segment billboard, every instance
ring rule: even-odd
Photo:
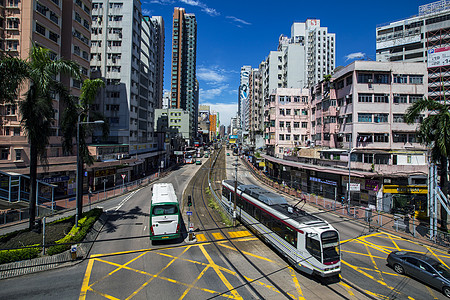
[[[428,58],[427,60],[428,64],[428,68],[437,67],[447,66],[450,65],[450,47],[444,47],[440,48],[432,49],[428,50]]]

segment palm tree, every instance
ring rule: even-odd
[[[51,126],[54,119],[53,100],[52,93],[59,93],[63,100],[69,99],[68,92],[61,82],[56,81],[55,78],[58,74],[67,74],[77,79],[81,78],[79,66],[75,62],[58,59],[54,60],[51,59],[49,50],[38,46],[33,46],[30,51],[29,57],[25,60],[17,58],[5,57],[1,57],[0,68],[0,100],[5,101],[16,101],[13,99],[19,99],[19,107],[21,118],[21,122],[28,139],[30,146],[30,176],[29,217],[29,228],[32,229],[34,225],[36,212],[37,164],[38,166],[38,158],[44,166],[47,165],[46,151],[51,133]],[[19,98],[21,87],[28,88],[23,98]]]
[[[87,165],[92,165],[94,162],[94,157],[90,155],[89,151],[87,147],[86,139],[88,132],[88,128],[86,125],[80,126],[79,123],[92,121],[103,120],[103,136],[107,136],[109,132],[109,127],[103,115],[95,112],[90,112],[90,107],[94,102],[100,88],[105,86],[103,79],[85,79],[82,85],[81,92],[78,105],[73,101],[68,101],[69,104],[64,113],[62,125],[62,129],[65,135],[63,143],[63,148],[71,152],[73,147],[72,143],[73,137],[77,135],[77,126],[79,126],[79,143],[77,151],[80,151],[79,156],[79,160],[77,161],[79,170],[81,170],[80,174],[83,174],[83,167],[85,161]],[[77,182],[81,184],[76,187],[79,190],[77,202],[77,215],[81,217],[82,211],[82,181],[77,178]]]
[[[440,184],[442,192],[446,197],[448,194],[448,157],[450,153],[450,113],[447,104],[425,98],[424,98],[411,105],[407,110],[405,116],[405,121],[409,124],[414,123],[421,113],[428,111],[431,113],[418,125],[417,132],[418,141],[422,144],[426,145],[431,151],[430,157],[431,161],[440,165]],[[441,205],[441,229],[447,232],[447,213],[444,207]]]

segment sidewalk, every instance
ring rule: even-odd
[[[368,220],[366,217],[366,212],[371,211],[370,227],[377,231],[380,230],[395,234],[409,240],[414,240],[420,243],[450,251],[450,236],[443,233],[439,234],[437,243],[429,239],[429,228],[418,220],[412,220],[406,221],[395,215],[377,211],[369,210],[365,207],[353,206],[349,208],[338,201],[303,192],[278,183],[271,180],[261,171],[257,169],[245,159],[241,158],[241,160],[251,171],[255,178],[264,184],[278,191],[284,195],[297,201],[302,201],[316,208],[325,210],[348,218],[365,226],[369,225]]]

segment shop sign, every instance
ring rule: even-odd
[[[59,176],[57,177],[45,178],[40,181],[42,181],[46,183],[50,183],[61,182],[67,181],[69,180],[69,176]]]
[[[101,177],[113,175],[115,174],[115,169],[113,168],[110,169],[98,170],[97,169],[94,173],[94,177]]]
[[[384,185],[383,187],[383,191],[384,193],[397,194],[427,194],[428,192],[427,186],[407,185],[408,186],[390,185]]]
[[[259,164],[260,167],[265,167],[265,162],[264,161],[260,161]]]
[[[268,162],[268,167],[271,169],[273,169],[273,164],[270,162]]]
[[[372,191],[378,191],[379,187],[379,181],[377,180],[370,179],[366,179],[365,182],[365,190]]]
[[[314,177],[309,177],[310,181],[317,182],[329,185],[336,186],[337,186],[337,182],[329,180],[322,179]]]
[[[350,186],[350,191],[360,191],[360,184],[358,183],[352,183],[351,181]],[[348,189],[348,182],[346,186],[347,186]]]
[[[185,153],[182,151],[174,151],[174,155],[182,155]]]

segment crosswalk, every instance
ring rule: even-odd
[[[241,238],[248,237],[252,236],[250,232],[248,231],[235,231],[231,232],[227,232],[229,238]],[[213,232],[211,234],[214,240],[223,240],[227,238],[220,232]],[[205,234],[196,234],[195,237],[196,235],[197,242],[204,242],[208,240]]]

